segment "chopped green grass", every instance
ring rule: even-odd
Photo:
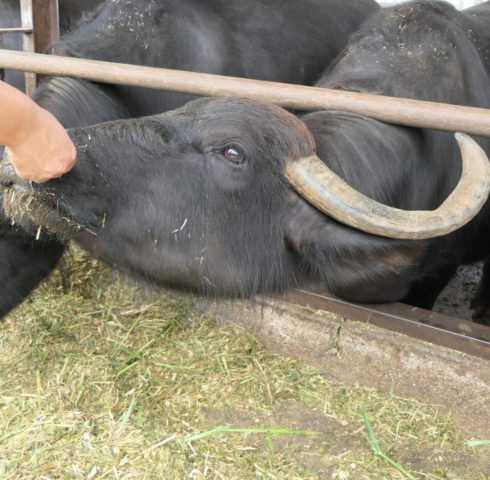
[[[265,434],[270,437],[277,435],[290,435],[309,436],[313,436],[317,434],[317,432],[306,430],[297,430],[285,428],[241,428],[221,426],[208,431],[195,435],[187,436],[184,440],[190,443],[210,437],[230,433],[259,434]]]
[[[193,299],[184,296],[148,291],[129,284],[76,250],[69,261],[27,302],[0,325],[0,480],[34,479],[229,479],[400,479],[407,478],[394,463],[380,461],[380,452],[418,479],[490,479],[490,464],[484,448],[470,448],[450,416],[442,415],[436,408],[375,390],[345,385],[328,379],[328,375],[296,360],[271,354],[253,335],[233,326],[219,326],[195,313]],[[368,423],[371,431],[366,442],[365,434]]]
[[[490,440],[477,440],[475,441],[470,441],[466,442],[466,445],[470,447],[477,447],[486,446],[490,446]]]
[[[397,462],[384,453],[379,444],[373,430],[369,420],[366,414],[364,414],[364,420],[366,428],[368,435],[369,442],[373,451],[373,453],[388,463],[401,473],[404,476],[410,480],[416,480],[414,476],[410,473],[401,465]]]

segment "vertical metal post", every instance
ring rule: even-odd
[[[49,53],[49,49],[52,44],[59,40],[59,23],[58,0],[32,0],[32,11],[35,51],[38,53]]]
[[[0,69],[0,80],[4,80],[5,77],[5,73],[4,69]],[[3,35],[4,34],[0,33],[0,49],[3,49]]]
[[[21,20],[22,29],[27,29],[22,33],[23,39],[23,50],[27,52],[35,52],[35,47],[33,31],[33,25],[32,0],[20,0]],[[36,87],[36,75],[32,73],[26,72],[25,75],[25,87],[27,95],[31,95]]]
[[[20,0],[20,10],[21,26],[0,27],[0,48],[2,48],[3,42],[3,34],[22,34],[22,47],[23,51],[33,53],[43,53],[47,52],[50,46],[59,39],[59,27],[58,0]],[[30,96],[36,87],[36,74],[28,72],[25,75],[25,91]],[[0,79],[3,79],[4,70],[0,69]]]

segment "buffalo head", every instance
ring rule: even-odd
[[[295,195],[281,174],[288,160],[314,155],[314,140],[302,122],[278,107],[255,104],[243,99],[213,100],[198,100],[172,112],[134,120],[109,122],[91,127],[69,130],[78,150],[78,160],[74,169],[62,178],[40,185],[17,181],[8,165],[3,165],[2,182],[6,187],[4,206],[15,221],[24,225],[30,221],[51,231],[76,240],[91,253],[125,270],[154,282],[214,294],[240,294],[273,289],[280,285],[295,283],[295,277],[300,274],[285,241],[281,217],[286,214],[286,203]]]
[[[319,221],[330,221],[310,204],[344,222],[362,228],[369,223],[377,234],[380,225],[402,219],[409,226],[428,212],[408,213],[408,220],[403,218],[403,212],[369,201],[330,172],[323,162],[316,157],[314,139],[302,121],[278,107],[238,98],[196,100],[175,111],[144,118],[111,122],[69,131],[78,149],[78,161],[74,169],[62,178],[38,186],[18,181],[4,162],[0,178],[5,188],[4,208],[14,221],[24,224],[26,220],[77,241],[92,254],[126,271],[155,283],[216,295],[240,295],[288,288],[312,279],[315,267],[297,252],[298,229],[308,229]],[[479,174],[478,201],[488,193],[489,182],[487,161],[478,149],[471,144],[464,147],[480,160],[484,172]],[[303,217],[298,221],[291,220],[299,211]]]

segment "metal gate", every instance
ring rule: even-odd
[[[20,25],[13,27],[0,27],[0,48],[3,48],[3,36],[11,34],[22,34],[22,50],[28,52],[45,52],[51,44],[59,38],[59,29],[58,0],[19,0],[20,12]],[[36,73],[25,72],[25,89],[27,94],[31,94],[36,86]],[[3,71],[0,71],[1,78],[3,78]]]

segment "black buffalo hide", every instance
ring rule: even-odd
[[[134,0],[111,0],[100,5],[92,16],[70,32],[52,50],[58,54],[95,59],[181,69],[294,83],[313,83],[346,44],[348,37],[368,15],[379,8],[373,0]],[[80,127],[107,121],[160,112],[180,106],[192,98],[185,95],[127,87],[102,85],[71,78],[52,78],[46,80],[34,95],[36,101],[51,112],[67,127]],[[50,270],[63,250],[63,242],[43,233],[39,239],[11,224],[10,220],[0,213],[0,264],[4,265],[0,275],[0,316],[4,315],[23,298]],[[98,195],[96,191],[87,204],[96,207]],[[66,178],[78,178],[76,170]],[[79,184],[84,189],[85,180]],[[9,183],[7,174],[4,183]]]

